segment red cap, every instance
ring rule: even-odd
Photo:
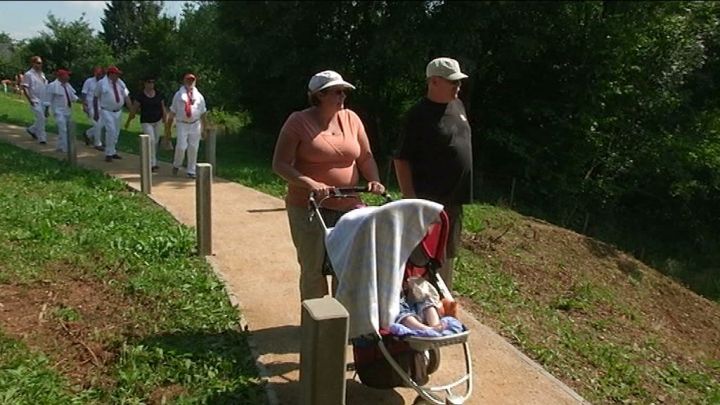
[[[196,76],[192,73],[186,73],[183,78],[183,80],[189,79],[196,80]]]
[[[122,74],[122,70],[121,72],[116,66],[109,66],[106,71],[107,74]]]
[[[63,69],[59,69],[56,71],[56,75],[59,77],[69,77],[71,73],[69,70]]]

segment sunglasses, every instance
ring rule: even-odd
[[[333,90],[327,90],[323,91],[323,94],[343,95],[347,95],[347,93],[345,89],[337,89]]]

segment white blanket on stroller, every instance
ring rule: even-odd
[[[438,219],[443,205],[429,201],[417,199],[404,199],[376,207],[364,207],[349,212],[342,216],[334,228],[329,229],[326,235],[326,249],[338,281],[338,287],[335,298],[349,311],[349,337],[352,338],[371,333],[375,333],[381,328],[388,328],[395,320],[399,312],[399,301],[405,264],[412,251],[422,240],[431,224]]]

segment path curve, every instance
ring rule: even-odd
[[[215,176],[212,189],[213,255],[207,258],[223,281],[232,300],[240,307],[246,327],[251,333],[250,343],[262,375],[267,379],[269,403],[297,404],[300,397],[299,383],[300,311],[297,264],[282,200]],[[474,393],[467,404],[568,404],[587,403],[584,399],[502,338],[463,310],[458,315],[472,332],[470,340],[474,372]],[[171,176],[171,164],[160,161],[160,172],[154,175],[151,198],[167,210],[180,222],[195,227],[195,180]],[[139,156],[123,153],[124,159],[110,163],[104,161],[102,154],[79,143],[77,164],[84,167],[101,170],[124,181],[132,188],[140,191]],[[347,404],[411,404],[417,396],[412,389],[379,390],[368,388],[352,380],[352,373],[348,373]],[[33,141],[22,127],[0,123],[0,140],[49,156],[64,160],[65,154],[54,152],[55,135],[51,137],[47,145],[40,145]],[[433,376],[432,381],[448,381],[464,369],[460,346],[443,349],[440,369]],[[352,362],[351,350],[347,359]]]

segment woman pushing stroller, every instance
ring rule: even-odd
[[[308,195],[312,190],[319,198],[326,197],[335,187],[352,187],[357,185],[361,174],[368,182],[370,191],[377,194],[385,193],[385,187],[380,183],[378,171],[362,121],[355,113],[344,106],[347,91],[356,88],[335,71],[328,70],[315,74],[309,81],[308,88],[309,108],[294,112],[288,117],[281,130],[275,148],[273,160],[273,170],[288,182],[286,205],[291,233],[301,270],[300,281],[301,300],[320,298],[328,294],[327,281],[322,271],[325,258],[324,233],[317,221],[311,222],[308,216]],[[321,213],[327,226],[333,226],[342,215],[360,204],[359,197],[328,200]]]

